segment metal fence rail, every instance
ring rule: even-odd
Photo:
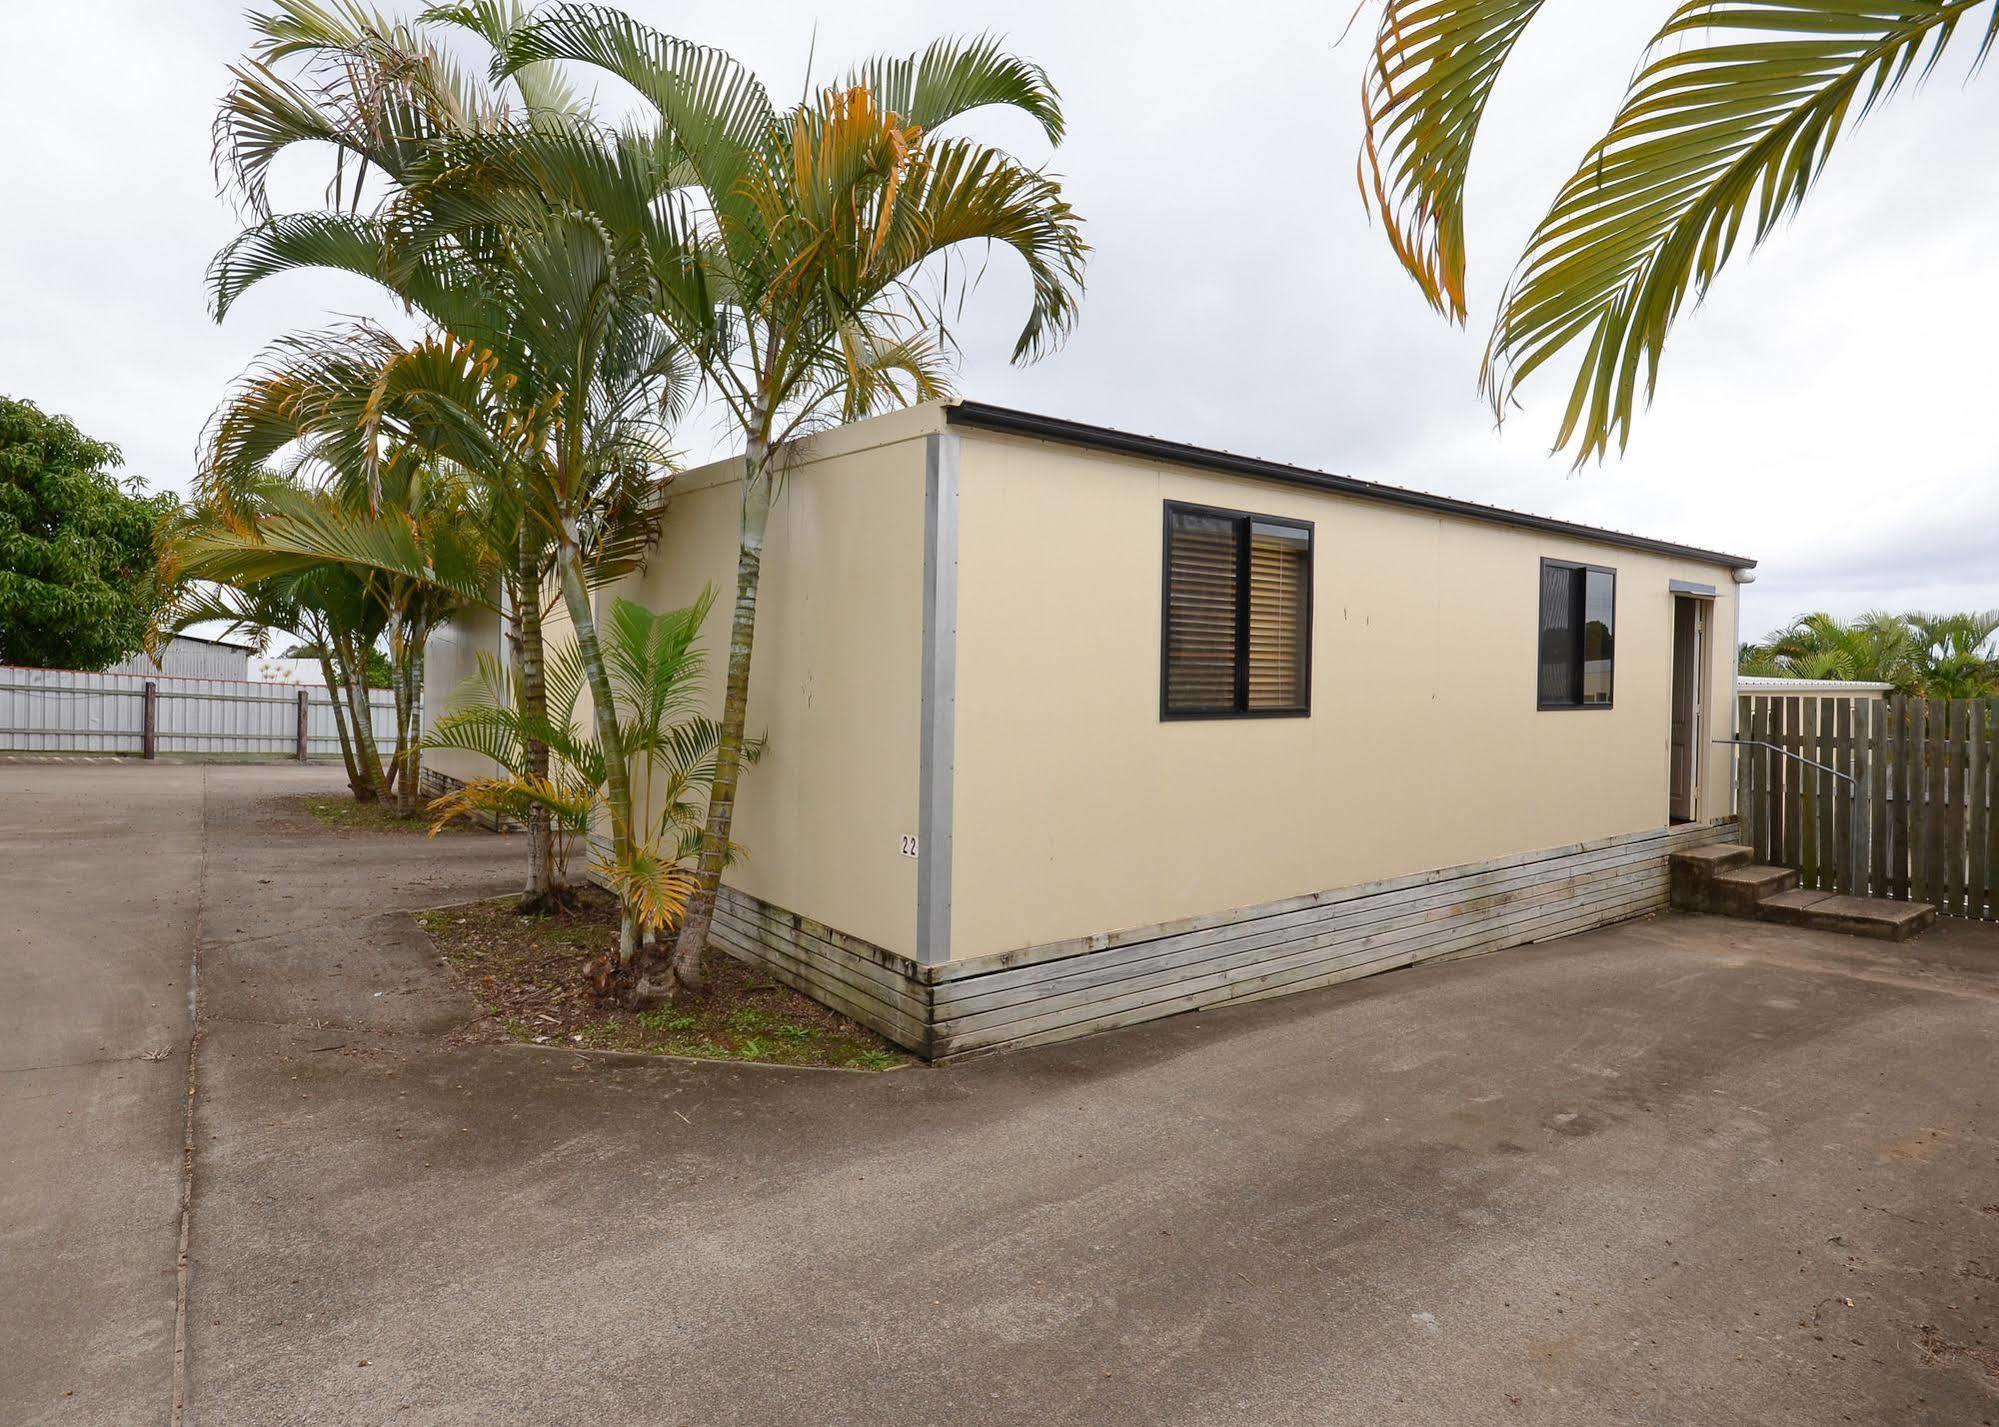
[[[86,673],[0,665],[0,752],[92,753],[150,757],[160,754],[229,754],[305,758],[338,758],[340,749],[329,692],[326,688],[208,678]],[[373,732],[385,755],[395,738],[394,696],[389,690],[368,692]]]

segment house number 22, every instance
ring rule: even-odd
[[[919,854],[919,844],[917,835],[902,835],[900,839],[900,851],[904,857],[917,858]]]

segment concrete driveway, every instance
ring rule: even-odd
[[[1007,1058],[876,1076],[629,1061],[526,1048],[443,1046],[471,1009],[441,980],[405,910],[510,888],[520,845],[500,838],[419,839],[327,831],[272,801],[335,783],[314,769],[0,764],[0,1364],[0,1422],[167,1423],[181,1391],[187,1423],[815,1423],[1254,1424],[1999,1422],[1999,935],[1959,923],[1902,948],[1712,919],[1670,918]],[[199,961],[200,1015],[189,1023],[189,969]]]

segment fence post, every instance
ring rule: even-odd
[[[301,763],[308,762],[308,689],[302,686],[296,692],[296,759]]]
[[[142,758],[149,760],[156,758],[157,747],[157,683],[152,680],[145,680],[143,687],[142,714]]]
[[[1869,735],[1872,699],[1855,697],[1852,710],[1850,771],[1854,778],[1851,789],[1852,833],[1850,839],[1849,892],[1863,897],[1871,894],[1869,882],[1871,813],[1871,752]]]

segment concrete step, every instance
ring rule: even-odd
[[[1754,851],[1747,846],[1718,842],[1674,853],[1669,858],[1671,905],[1676,909],[1701,912],[1723,912],[1736,909],[1731,905],[1723,906],[1715,888],[1715,879],[1718,875],[1754,861]]]
[[[1763,863],[1729,867],[1714,874],[1709,883],[1709,910],[1725,914],[1754,916],[1769,897],[1798,888],[1800,875],[1791,868]]]
[[[1773,893],[1792,889],[1798,885],[1799,875],[1794,869],[1785,866],[1768,864],[1750,864],[1725,869],[1715,874],[1713,880],[1715,884],[1763,893]]]
[[[1670,861],[1674,867],[1695,871],[1715,872],[1753,862],[1754,850],[1744,845],[1725,843],[1714,843],[1672,854]]]
[[[1936,919],[1936,910],[1928,904],[1845,895],[1812,890],[1790,889],[1764,897],[1754,914],[1762,919],[1800,927],[1901,942],[1930,927]]]

